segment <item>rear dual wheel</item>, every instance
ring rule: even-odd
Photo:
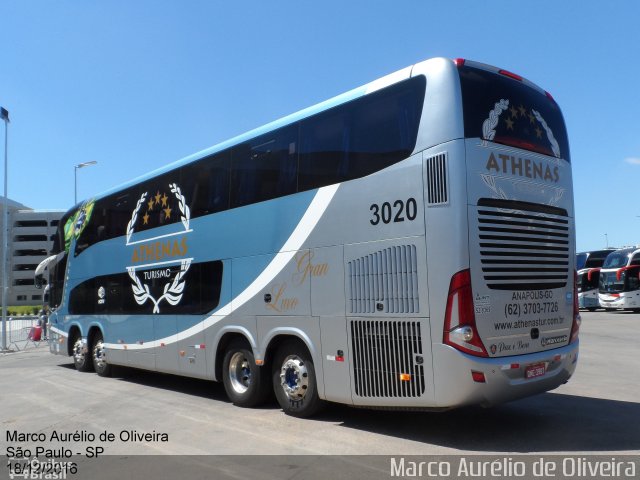
[[[314,365],[306,345],[299,340],[293,339],[283,343],[278,350],[274,359],[272,374],[273,388],[278,402],[285,413],[292,416],[303,418],[312,416],[317,413],[325,406],[325,402],[319,398],[317,388],[317,380]]]
[[[72,354],[75,367],[77,371],[84,372],[88,372],[92,370],[93,365],[88,351],[88,347],[87,343],[83,341],[82,337],[79,335],[73,340]]]
[[[102,333],[99,332],[93,336],[92,346],[90,345],[79,336],[74,339],[72,354],[76,370],[83,372],[88,372],[93,370],[99,375],[105,377],[111,375],[112,367],[107,362]]]
[[[93,367],[95,371],[99,376],[106,377],[110,376],[112,372],[112,366],[107,363],[106,352],[104,345],[103,338],[101,333],[97,333],[94,337],[93,342],[92,355],[92,359]]]

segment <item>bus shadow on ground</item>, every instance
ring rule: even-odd
[[[487,409],[479,407],[470,407],[438,413],[380,412],[352,409],[342,422],[343,426],[445,447],[478,452],[512,452],[521,453],[544,452],[596,452],[601,454],[610,451],[636,451],[640,449],[640,404],[629,402],[550,393],[540,395]],[[342,420],[333,416],[334,421]]]
[[[469,407],[440,412],[385,411],[355,408],[331,403],[321,414],[307,421],[321,421],[337,423],[344,428],[350,428],[449,448],[479,452],[509,452],[522,453],[545,452],[583,452],[640,451],[640,403],[629,402],[552,393],[546,393],[490,408]],[[229,403],[222,383],[158,373],[126,367],[115,367],[113,378],[147,387],[163,389],[222,402]],[[259,408],[266,409],[280,409],[274,399]],[[73,369],[73,364],[59,366]]]

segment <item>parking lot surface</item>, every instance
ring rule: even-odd
[[[71,359],[50,354],[46,345],[0,356],[0,381],[2,394],[0,451],[6,454],[8,448],[65,445],[77,455],[90,447],[101,447],[106,455],[326,455],[549,454],[595,454],[608,456],[640,453],[640,356],[636,341],[640,332],[640,314],[621,312],[583,312],[579,363],[574,377],[555,391],[488,409],[472,407],[441,413],[374,411],[334,405],[316,418],[303,420],[285,416],[275,402],[256,409],[244,409],[233,406],[227,399],[221,384],[123,368],[111,379],[75,371]],[[21,433],[45,434],[46,442],[18,437]],[[53,432],[70,435],[67,442],[49,442]]]

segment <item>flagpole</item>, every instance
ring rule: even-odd
[[[4,191],[3,214],[3,238],[2,247],[3,251],[2,260],[2,346],[2,352],[9,351],[7,347],[7,329],[6,325],[7,317],[7,296],[8,292],[7,277],[8,239],[9,217],[8,213],[8,135],[9,113],[6,109],[0,107],[0,117],[5,123],[4,177]]]

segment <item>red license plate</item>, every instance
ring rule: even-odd
[[[539,377],[545,375],[546,371],[546,363],[538,363],[540,364],[535,364],[527,366],[525,370],[525,379],[529,379]]]

